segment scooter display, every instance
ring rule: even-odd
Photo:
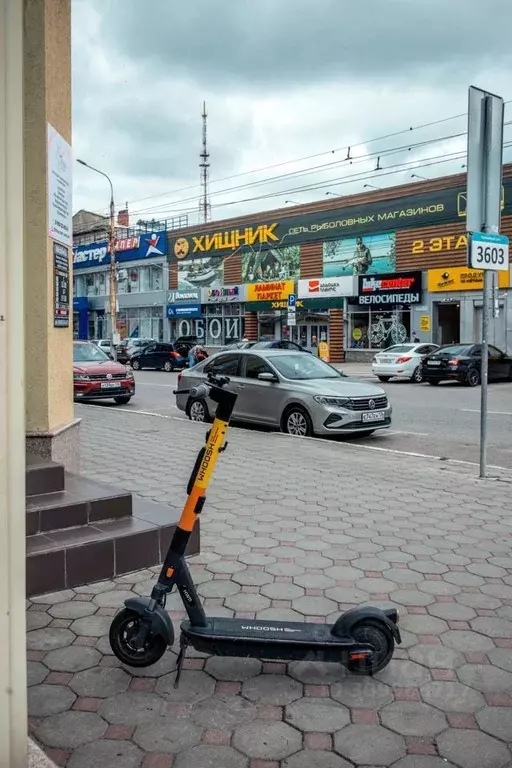
[[[141,668],[156,663],[175,639],[172,621],[165,609],[166,596],[176,587],[182,599],[188,618],[181,623],[180,650],[177,661],[175,687],[179,682],[183,662],[188,645],[199,651],[213,655],[239,657],[253,657],[271,660],[306,660],[322,662],[338,662],[356,674],[371,675],[384,668],[392,658],[395,644],[401,642],[398,626],[398,610],[366,606],[354,607],[341,614],[333,624],[214,617],[206,615],[194,585],[185,557],[186,548],[195,523],[205,504],[206,494],[218,456],[227,448],[226,434],[238,395],[225,388],[230,379],[209,374],[208,381],[188,390],[179,391],[195,399],[207,397],[217,405],[215,419],[197,456],[187,487],[187,498],[159,576],[149,597],[133,597],[124,602],[125,607],[113,618],[109,635],[111,647],[117,658],[127,666]]]

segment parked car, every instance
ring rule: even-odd
[[[73,341],[73,368],[74,396],[75,400],[86,401],[113,398],[118,405],[126,405],[135,393],[135,384],[133,372],[118,362],[112,361],[109,356],[94,343],[83,341]]]
[[[235,341],[228,344],[224,347],[224,350],[239,349],[248,349],[254,346],[257,343],[253,341]]]
[[[473,387],[480,385],[481,376],[482,348],[480,344],[452,344],[440,347],[437,351],[425,358],[422,364],[423,380],[432,385],[436,385],[445,380],[455,380],[468,386]],[[488,381],[494,381],[505,380],[512,381],[512,358],[493,345],[489,345],[488,362]]]
[[[142,338],[129,338],[124,340],[123,340],[117,348],[117,357],[118,361],[124,364],[129,362],[133,353],[143,348],[147,345],[156,341],[154,339]]]
[[[438,345],[433,344],[409,343],[392,346],[377,353],[373,359],[372,366],[372,370],[381,382],[386,382],[393,378],[409,379],[416,384],[422,382],[422,361],[425,356],[430,354],[438,349]]]
[[[100,349],[101,349],[108,354],[110,353],[111,343],[110,339],[100,339],[94,342]]]
[[[143,368],[152,368],[169,372],[182,369],[186,366],[186,361],[176,350],[174,345],[170,343],[154,342],[156,343],[150,343],[139,349],[135,349],[130,358],[130,364],[133,370],[140,370]]]
[[[193,335],[183,336],[179,337],[173,342],[176,351],[186,360],[188,360],[188,355],[191,349],[202,342],[197,336]]]
[[[286,340],[277,340],[273,341],[261,341],[254,344],[252,348],[257,349],[275,349],[288,350],[311,353],[310,350],[300,345],[295,342]]]
[[[238,394],[233,417],[234,421],[247,422],[273,427],[296,436],[358,434],[368,435],[377,430],[390,427],[392,410],[385,392],[380,386],[349,378],[315,356],[287,350],[271,349],[252,349],[218,353],[197,366],[178,375],[177,407],[195,421],[210,421],[215,414],[215,405],[207,398],[193,399],[181,390],[187,390],[205,380],[210,372],[231,378],[227,387]]]

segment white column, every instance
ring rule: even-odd
[[[23,112],[22,104],[23,84],[23,0],[0,0],[0,398],[0,768],[27,768],[26,652],[25,617],[25,427],[24,392],[23,223],[24,210],[23,191]]]

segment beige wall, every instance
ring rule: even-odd
[[[25,0],[24,100],[25,194],[26,211],[25,222],[25,316],[26,393],[26,432],[50,432],[71,422],[73,418],[72,377],[72,316],[68,329],[53,327],[53,261],[52,242],[47,235],[47,173],[46,130],[48,121],[71,144],[71,63],[70,0]]]

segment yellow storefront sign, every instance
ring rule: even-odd
[[[483,290],[483,271],[474,269],[467,267],[453,267],[449,268],[432,269],[428,270],[427,280],[428,292],[444,292],[474,290]],[[510,281],[509,272],[498,272],[498,284],[500,288],[508,288]]]
[[[330,359],[329,344],[325,341],[320,341],[318,344],[318,355],[322,361],[329,363]]]
[[[279,281],[250,284],[247,287],[247,302],[266,301],[276,301],[287,300],[289,294],[293,294],[295,285],[294,280],[287,280],[283,281]]]
[[[430,315],[421,315],[420,318],[419,326],[420,328],[420,332],[425,333],[429,333],[431,329],[431,319]]]

